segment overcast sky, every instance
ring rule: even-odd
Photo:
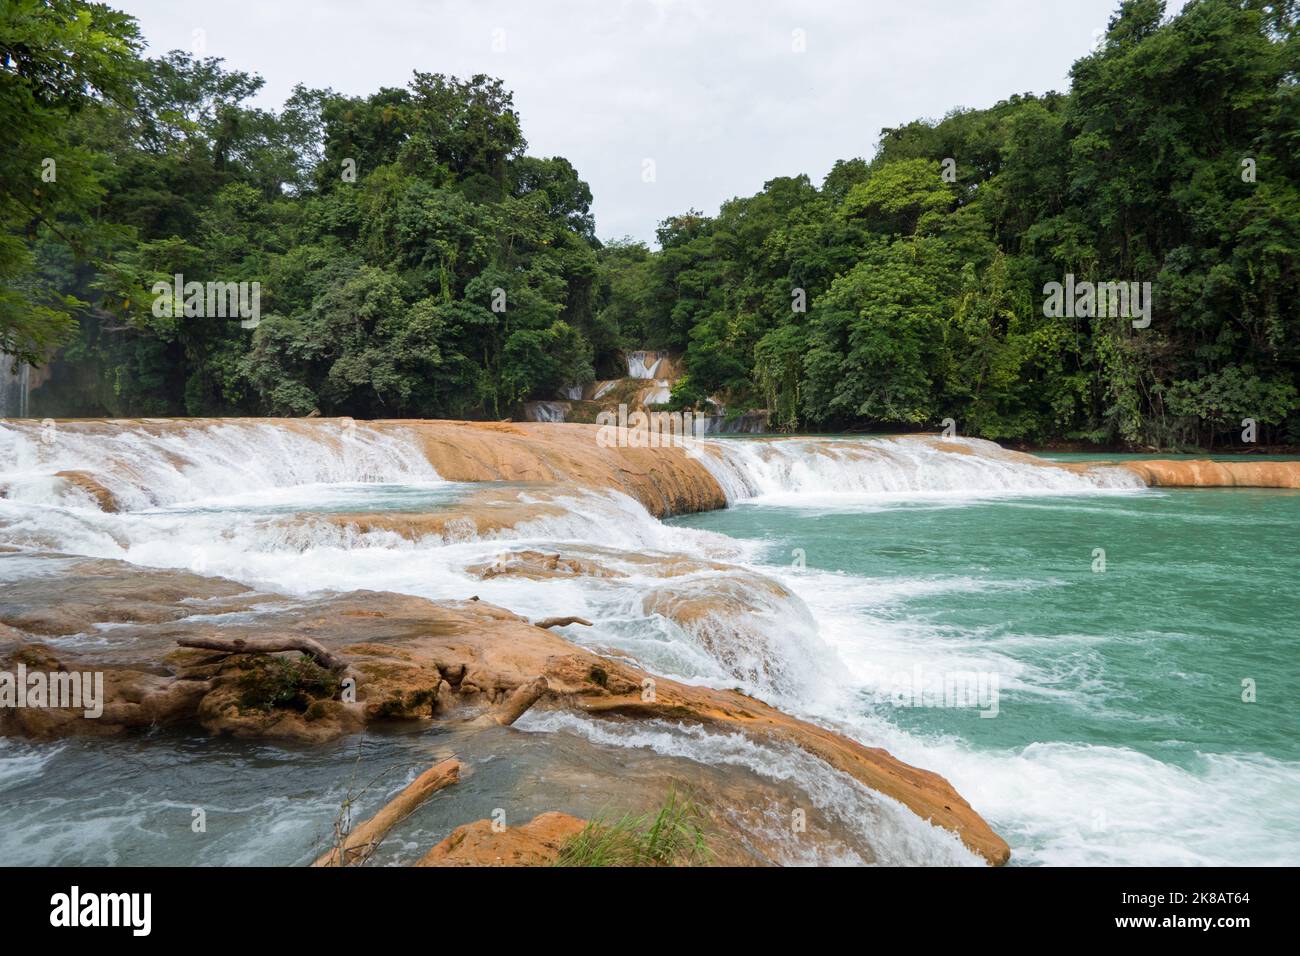
[[[837,159],[872,155],[881,129],[922,117],[938,118],[954,107],[986,107],[1014,93],[1066,89],[1069,66],[1092,46],[1119,0],[816,0],[798,3],[769,0],[195,0],[109,0],[138,18],[151,55],[204,42],[207,55],[225,58],[227,66],[261,74],[267,83],[256,105],[277,109],[296,82],[358,95],[405,84],[414,70],[466,76],[480,72],[498,76],[512,89],[531,155],[567,157],[593,189],[597,234],[606,239],[628,235],[651,242],[658,221],[692,207],[714,214],[722,200],[758,191],[770,177],[807,173],[818,184]],[[646,160],[653,160],[654,182],[645,182]]]

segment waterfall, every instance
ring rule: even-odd
[[[839,440],[828,439],[734,440],[710,442],[707,452],[698,456],[720,482],[730,502],[760,498],[777,498],[787,501],[849,495],[966,497],[1003,494],[1074,494],[1108,490],[1138,490],[1146,486],[1135,474],[1120,468],[1097,468],[1081,475],[1028,455],[1006,451],[993,442],[976,439],[935,439],[921,436],[904,438]]]
[[[63,472],[76,471],[93,477],[129,510],[320,483],[361,482],[435,482],[441,480],[423,453],[416,431],[397,425],[370,425],[349,420],[275,421],[246,419],[185,422],[62,422],[43,427],[37,421],[0,423],[0,485],[8,486],[10,498],[22,497],[19,491]],[[950,496],[1001,494],[1071,494],[1145,488],[1143,481],[1128,469],[1097,467],[1081,473],[977,439],[913,436],[869,439],[702,439],[692,443],[691,456],[710,470],[732,502],[762,498],[816,498],[839,495]],[[561,421],[568,408],[562,403],[532,403],[539,421]]]
[[[722,412],[705,415],[696,415],[697,426],[701,434],[759,434],[765,432],[769,425],[769,413],[765,410],[752,410],[730,419]]]
[[[655,379],[660,365],[667,356],[666,352],[650,351],[635,351],[627,353],[628,377],[638,379]]]
[[[202,499],[229,497],[325,483],[362,482],[437,482],[441,480],[417,444],[398,429],[381,430],[350,420],[321,420],[310,423],[261,422],[256,420],[209,421],[154,427],[148,422],[61,422],[46,428],[37,423],[0,423],[0,481],[12,500],[58,504],[63,494],[53,481],[59,472],[78,472],[89,476],[113,494],[125,509],[137,510]]]
[[[550,401],[525,402],[524,408],[526,421],[541,422],[565,422],[571,407],[568,402]]]
[[[0,418],[28,418],[28,398],[30,366],[7,354],[0,354]]]
[[[638,395],[638,405],[645,407],[653,405],[667,404],[671,399],[671,389],[666,382],[658,381],[653,385],[644,389]]]

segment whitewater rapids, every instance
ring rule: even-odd
[[[847,729],[864,742],[921,751],[925,748],[895,729],[862,719],[855,702],[865,679],[823,630],[842,610],[813,579],[770,565],[765,543],[665,524],[620,490],[504,484],[497,490],[517,502],[521,519],[485,531],[468,516],[437,534],[424,534],[409,516],[471,509],[477,485],[447,480],[429,463],[414,429],[347,422],[293,423],[232,421],[187,424],[185,428],[60,423],[54,433],[36,423],[0,423],[0,543],[23,551],[117,559],[148,567],[186,569],[296,596],[362,589],[397,591],[437,600],[475,596],[532,618],[577,614],[593,622],[592,628],[568,627],[565,636],[603,654],[626,657],[656,674],[713,687],[740,687],[786,711]],[[1027,461],[986,442],[958,439],[942,443],[902,439],[826,440],[733,440],[700,440],[690,455],[712,474],[731,505],[884,508],[901,501],[925,499],[958,503],[987,497],[1135,493],[1145,486],[1129,471],[1105,468],[1080,474]],[[972,862],[974,858],[949,835],[928,826],[899,825],[896,807],[871,811],[894,824],[895,844],[880,855],[894,862]],[[561,554],[599,568],[601,573],[543,577],[482,571],[504,568],[529,551]],[[863,795],[847,791],[836,773],[815,761],[798,771],[845,820],[863,817]],[[717,742],[666,730],[660,736],[608,735],[627,747],[662,747],[705,763],[718,759]],[[331,515],[385,514],[386,528],[364,531]],[[539,721],[531,730],[590,734],[588,727]],[[779,760],[765,758],[753,767],[788,774]],[[103,489],[118,507],[114,513],[87,487]],[[949,762],[959,766],[969,752],[956,746]]]

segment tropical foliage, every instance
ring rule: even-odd
[[[36,404],[45,414],[233,414],[508,417],[526,400],[617,373],[621,349],[658,348],[682,352],[685,374],[672,393],[678,407],[718,399],[732,409],[767,408],[779,429],[933,427],[949,416],[963,433],[1028,443],[1061,440],[1177,446],[1220,442],[1253,417],[1267,440],[1299,442],[1297,370],[1300,366],[1300,14],[1295,0],[1192,0],[1169,18],[1161,0],[1123,0],[1096,50],[1073,65],[1068,92],[1014,96],[994,106],[885,130],[874,157],[839,161],[818,186],[803,174],[771,180],[759,194],[726,202],[715,217],[692,210],[661,223],[656,247],[596,240],[589,188],[566,159],[530,157],[511,95],[496,79],[416,72],[408,85],[357,98],[301,87],[274,113],[250,105],[262,79],[180,51],[146,60],[131,17],[82,0],[11,0],[0,13],[0,104],[8,127],[0,181],[0,350],[58,366]],[[1127,315],[1044,315],[1044,286],[1069,276],[1081,282],[1151,282],[1151,324],[1137,328]],[[154,285],[192,280],[260,283],[260,323],[156,313]]]
[[[1296,3],[1249,0],[1193,0],[1169,20],[1160,0],[1125,0],[1096,51],[1074,64],[1069,93],[1013,97],[990,108],[886,130],[875,157],[838,162],[818,189],[804,176],[771,180],[758,195],[732,200],[712,219],[691,211],[662,225],[659,252],[640,258],[626,248],[608,260],[619,296],[608,308],[648,346],[684,350],[687,377],[674,396],[682,404],[721,394],[732,407],[768,407],[784,429],[931,426],[950,416],[964,433],[1031,442],[1065,439],[1172,446],[1213,443],[1253,417],[1272,440],[1300,442],[1296,413],[1300,339],[1300,157],[1300,43]],[[1151,282],[1153,310],[1146,329],[1121,316],[1046,317],[1043,286],[1069,275],[1082,282]]]

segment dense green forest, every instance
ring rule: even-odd
[[[672,392],[675,408],[719,398],[733,411],[766,407],[780,430],[928,427],[952,417],[961,433],[1028,443],[1060,440],[1179,447],[1226,442],[1252,417],[1266,441],[1300,443],[1300,269],[1300,9],[1295,0],[1192,0],[1171,19],[1160,0],[1124,0],[1095,51],[1073,65],[1068,92],[1028,95],[884,131],[875,156],[840,160],[819,186],[803,175],[771,180],[759,194],[727,202],[713,218],[692,210],[659,225],[658,248],[596,239],[589,187],[566,159],[528,156],[520,117],[499,80],[416,72],[408,85],[359,98],[299,87],[278,113],[252,107],[260,78],[178,52],[147,60],[131,17],[77,0],[9,0],[0,16],[0,105],[8,128],[0,176],[0,350],[57,365],[58,377],[38,398],[48,413],[125,415],[346,414],[361,417],[508,417],[525,400],[616,373],[622,349],[651,348],[681,352],[686,373]],[[261,283],[260,323],[159,313],[154,285],[174,278]],[[1044,286],[1070,276],[1081,282],[1151,282],[1150,326],[1137,328],[1127,315],[1045,316]]]

